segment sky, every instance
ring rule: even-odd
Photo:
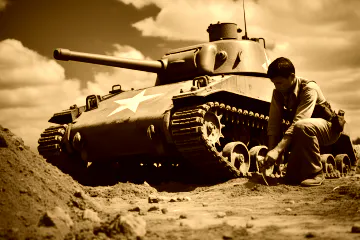
[[[123,89],[140,88],[154,85],[156,74],[84,63],[55,61],[53,57],[53,50],[57,48],[138,59],[159,59],[167,52],[172,49],[208,41],[207,27],[212,23],[221,22],[234,22],[244,30],[242,1],[226,0],[33,0],[0,0],[0,125],[9,129],[24,139],[25,143],[36,151],[38,138],[43,130],[50,125],[48,121],[54,113],[69,108],[72,104],[84,105],[86,96],[92,94],[102,95],[107,93],[113,84],[121,84]],[[347,122],[347,131],[353,140],[360,136],[360,0],[245,0],[248,37],[263,37],[266,41],[268,54],[272,60],[281,56],[291,59],[296,69],[296,75],[316,81],[335,110],[344,109]]]

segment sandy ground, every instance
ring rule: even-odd
[[[360,222],[360,175],[337,179],[327,179],[324,185],[318,187],[306,188],[285,185],[265,186],[251,180],[241,178],[215,185],[203,186],[170,182],[154,186],[148,184],[118,183],[112,186],[103,186],[93,187],[81,185],[36,154],[30,151],[21,139],[14,135],[7,129],[0,127],[0,239],[278,239],[360,239],[360,233],[355,233]]]

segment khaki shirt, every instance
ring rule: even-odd
[[[320,88],[314,81],[308,82],[301,92],[300,89],[300,85],[303,78],[296,77],[295,80],[296,80],[294,88],[290,93],[284,94],[275,89],[274,89],[270,107],[269,118],[267,132],[268,135],[279,136],[282,134],[282,127],[281,129],[284,108],[288,109],[292,109],[295,113],[293,120],[289,128],[286,130],[285,135],[292,135],[294,126],[297,121],[302,119],[311,118],[316,104],[323,104],[326,100],[322,93]]]

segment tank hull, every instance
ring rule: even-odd
[[[71,128],[70,139],[73,139],[76,133],[80,133],[84,145],[83,150],[86,151],[86,161],[92,162],[97,161],[105,161],[113,159],[121,161],[121,157],[125,156],[146,154],[155,155],[166,155],[170,151],[159,151],[159,145],[171,144],[172,139],[168,137],[169,133],[168,125],[169,111],[173,110],[175,104],[177,108],[187,104],[188,98],[200,103],[206,101],[206,99],[211,99],[211,95],[217,94],[225,91],[240,96],[246,96],[261,100],[268,103],[271,96],[268,90],[263,86],[272,87],[268,79],[258,77],[230,75],[231,76],[213,76],[213,81],[205,88],[194,91],[189,91],[193,85],[192,80],[166,85],[125,92],[100,102],[98,108],[85,112],[78,118]],[[159,135],[159,141],[154,141],[149,134],[148,130],[151,125]],[[242,104],[234,102],[234,105]]]

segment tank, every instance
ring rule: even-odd
[[[265,38],[248,38],[246,33],[240,40],[237,36],[241,31],[235,23],[218,23],[208,26],[209,42],[177,49],[170,51],[157,61],[127,59],[60,49],[54,50],[54,58],[58,60],[83,62],[157,73],[155,85],[147,88],[132,90],[122,89],[120,85],[114,85],[107,95],[101,96],[94,94],[87,97],[84,106],[73,105],[68,109],[55,113],[48,122],[54,123],[42,133],[39,142],[38,151],[47,160],[73,176],[78,177],[92,167],[95,174],[104,166],[112,166],[104,172],[111,172],[123,180],[173,179],[178,176],[205,181],[221,181],[233,178],[250,176],[259,170],[267,151],[267,123],[271,98],[274,87],[266,73],[270,61],[266,53]],[[344,134],[337,143],[323,150],[323,165],[328,177],[339,177],[347,174],[356,161],[350,138]],[[284,118],[283,124],[285,129],[290,124]],[[265,172],[271,177],[272,168]]]

